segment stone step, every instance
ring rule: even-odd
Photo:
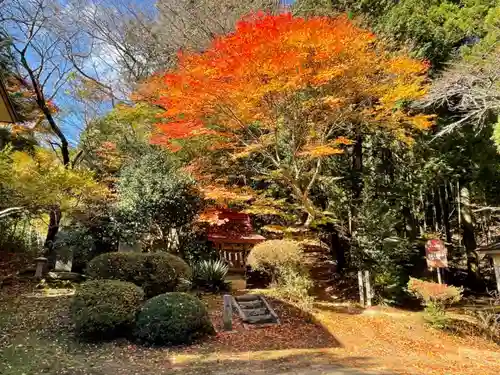
[[[309,269],[316,270],[332,270],[334,268],[333,265],[327,264],[312,264]]]
[[[322,259],[331,258],[330,254],[321,252],[305,252],[304,255],[305,258],[314,259],[314,258],[318,259]]]
[[[235,297],[236,301],[241,302],[248,302],[255,301],[259,300],[259,299],[258,295],[250,294],[244,294],[246,295],[237,296]]]
[[[280,321],[273,309],[263,296],[257,295],[255,300],[254,297],[243,296],[243,302],[240,297],[238,302],[237,297],[233,297],[233,307],[235,308],[243,322],[256,327],[264,327],[270,324],[280,324]]]
[[[268,315],[264,315],[248,317],[246,320],[246,323],[253,324],[257,324],[272,323],[276,322],[275,318],[271,315],[269,313]]]
[[[264,308],[246,309],[242,309],[242,310],[246,316],[259,316],[269,314],[269,312],[267,308],[263,307]]]
[[[328,265],[332,265],[336,264],[332,261],[327,259],[320,260],[312,259],[305,259],[304,262],[304,264],[313,265],[319,265],[323,266]]]
[[[242,309],[252,309],[265,307],[262,301],[260,300],[254,300],[256,301],[241,302],[237,302]]]
[[[311,273],[311,278],[315,280],[330,280],[332,277],[333,272],[325,272],[327,273],[320,272],[316,272],[312,274]]]
[[[305,246],[303,249],[304,253],[309,254],[323,254],[327,253],[328,254],[330,253],[329,249],[318,247],[315,246],[311,247]]]

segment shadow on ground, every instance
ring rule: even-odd
[[[277,314],[281,323],[260,328],[249,325],[245,327],[237,315],[233,314],[233,329],[230,333],[222,330],[222,297],[215,297],[217,302],[211,301],[211,318],[218,333],[216,337],[207,340],[200,346],[203,352],[230,351],[234,353],[251,351],[301,349],[336,348],[342,347],[341,343],[310,313],[302,310],[295,306],[280,300],[267,296],[265,297]]]
[[[361,314],[366,310],[359,306],[352,305],[348,304],[335,303],[321,302],[316,302],[313,307],[323,311],[329,311],[337,313],[352,315],[356,315]]]
[[[177,360],[172,363],[171,374],[202,375],[248,375],[253,374],[300,375],[351,375],[374,374],[391,374],[383,371],[369,372],[360,371],[355,368],[363,368],[372,367],[373,364],[369,358],[357,357],[339,358],[327,351],[306,351],[299,353],[295,350],[289,351],[247,353],[237,356],[224,357],[222,353],[217,356],[197,359],[191,362],[188,358],[186,362],[177,363]]]
[[[308,375],[353,375],[362,374],[354,368],[373,368],[369,358],[336,356],[332,351],[342,346],[324,327],[314,321],[313,317],[293,306],[270,298],[270,302],[279,314],[282,324],[270,328],[247,330],[236,324],[234,332],[223,333],[189,347],[165,348],[149,348],[138,346],[124,339],[95,344],[80,342],[74,338],[68,312],[70,297],[34,298],[19,297],[2,301],[2,316],[9,318],[2,327],[0,338],[0,374],[5,375],[34,374],[63,375],[161,375],[165,374],[206,375],[253,375],[257,374]]]

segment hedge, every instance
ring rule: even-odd
[[[87,266],[87,275],[93,279],[113,279],[131,282],[143,288],[147,296],[150,297],[167,292],[174,291],[181,280],[186,279],[190,277],[191,271],[189,267],[182,259],[171,254],[159,252],[153,253],[114,252],[102,254],[94,258]]]

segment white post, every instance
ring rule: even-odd
[[[365,285],[367,301],[367,307],[370,307],[372,304],[372,297],[370,281],[370,275],[368,270],[365,270]]]
[[[496,280],[497,287],[497,291],[499,292],[500,295],[500,254],[494,254],[493,256],[492,254],[494,268]]]
[[[363,279],[363,275],[361,270],[359,270],[358,273],[359,292],[360,303],[363,307],[365,305],[364,292]]]
[[[442,284],[442,279],[441,272],[439,267],[436,268],[437,272],[438,283],[441,284]]]
[[[232,296],[227,294],[223,296],[224,307],[223,314],[223,322],[224,330],[227,331],[231,331],[232,329]]]

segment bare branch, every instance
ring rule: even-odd
[[[461,62],[450,66],[434,84],[428,96],[421,104],[425,108],[435,108],[444,107],[455,115],[456,120],[442,129],[436,136],[441,136],[454,131],[462,126],[471,125],[481,129],[485,124],[489,123],[492,118],[500,113],[500,49],[496,48],[484,55],[476,56],[474,61],[469,63]]]

